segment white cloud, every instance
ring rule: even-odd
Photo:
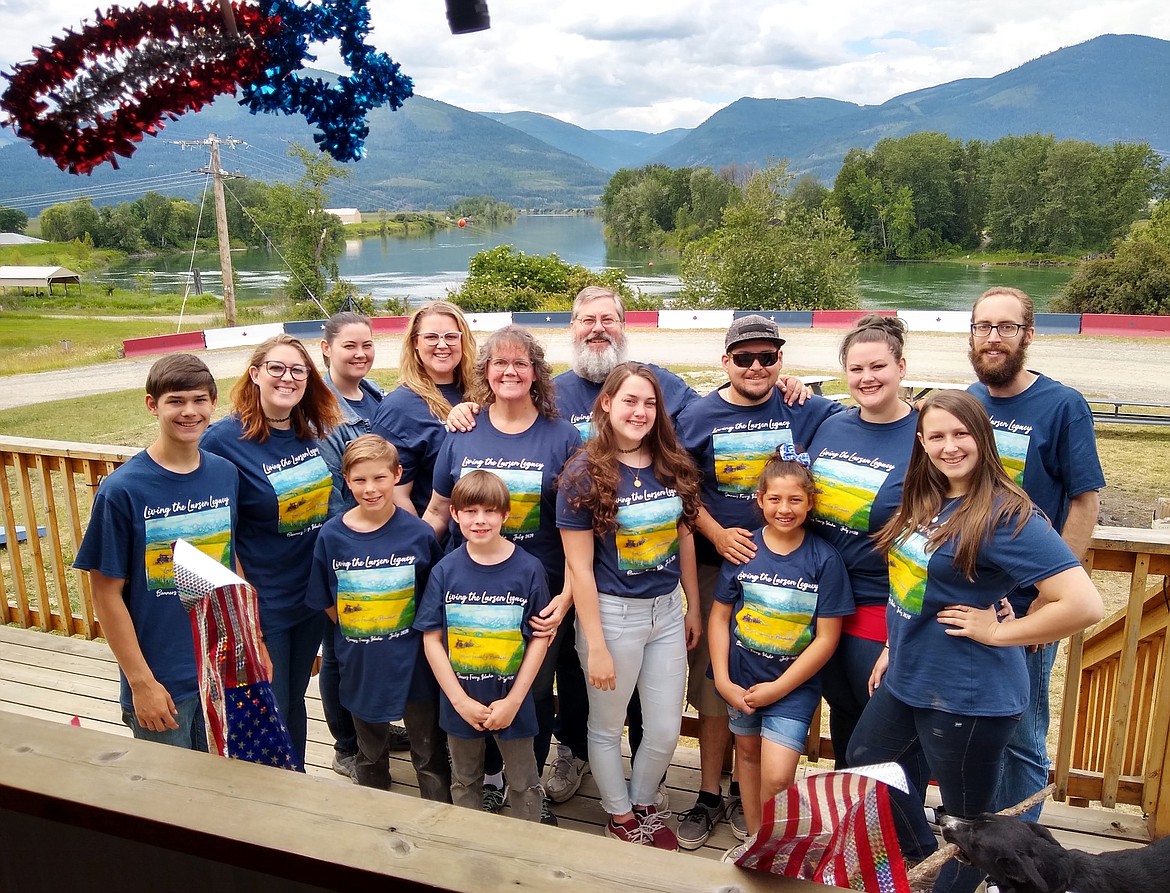
[[[490,0],[492,30],[471,35],[451,36],[440,1],[369,0],[375,30],[371,41],[403,65],[420,94],[475,110],[532,110],[591,128],[623,128],[658,131],[677,126],[692,127],[740,96],[773,97],[821,96],[863,103],[880,103],[898,94],[965,77],[988,77],[1055,50],[1106,33],[1138,33],[1170,40],[1170,6],[1162,0],[1117,0],[1105,11],[1097,0],[1032,0],[986,0],[976,8],[957,0],[782,0],[739,0],[733,3],[713,0]],[[93,0],[0,0],[0,18],[5,24],[0,69],[31,58],[31,48],[93,16]],[[320,67],[341,70],[336,54],[321,52]]]

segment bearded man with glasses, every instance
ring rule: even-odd
[[[1009,476],[1022,487],[1078,558],[1087,551],[1100,508],[1099,490],[1105,483],[1096,447],[1092,413],[1081,393],[1026,367],[1027,349],[1035,337],[1033,300],[1023,291],[1007,287],[993,287],[981,295],[972,309],[969,358],[979,381],[968,389],[983,405],[991,419],[1000,458]],[[1048,784],[1049,679],[1059,643],[1027,649],[1031,700],[1007,746],[995,810],[1016,804]],[[1009,598],[1016,616],[1026,614],[1037,594],[1034,587],[1018,588]],[[1022,817],[1038,822],[1042,807],[1038,805]]]
[[[822,421],[845,407],[824,397],[812,396],[802,404],[788,405],[776,386],[782,366],[784,341],[775,322],[756,314],[736,319],[726,333],[722,364],[729,382],[684,409],[675,421],[680,443],[690,451],[703,476],[701,510],[695,535],[704,636],[690,655],[688,702],[698,711],[701,770],[700,792],[695,806],[680,815],[678,838],[681,847],[694,850],[705,843],[715,823],[725,818],[742,841],[747,833],[734,781],[728,799],[723,799],[721,783],[723,757],[731,738],[726,705],[707,675],[709,661],[706,627],[719,571],[724,559],[738,566],[754,556],[756,547],[751,534],[764,523],[755,496],[762,468],[780,444],[786,443],[803,452]]]

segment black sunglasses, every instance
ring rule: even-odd
[[[729,355],[732,361],[737,367],[746,369],[751,368],[754,362],[758,360],[762,367],[770,367],[776,364],[779,359],[779,350],[770,350],[772,351],[734,353]]]

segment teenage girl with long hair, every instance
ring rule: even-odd
[[[319,443],[342,420],[337,401],[317,370],[303,343],[284,333],[264,341],[252,354],[246,371],[231,390],[232,412],[207,430],[200,446],[233,462],[240,472],[240,494],[236,546],[244,576],[257,590],[262,631],[273,666],[272,690],[303,765],[307,735],[307,723],[304,696],[324,630],[324,613],[306,607],[305,596],[316,536],[327,516],[333,480]]]
[[[900,508],[875,538],[878,548],[888,551],[890,594],[886,617],[890,643],[875,665],[870,682],[872,696],[853,735],[847,759],[854,766],[896,760],[906,772],[912,788],[906,795],[890,787],[900,841],[906,857],[920,861],[938,845],[922,809],[928,779],[937,780],[946,813],[970,819],[992,807],[1005,746],[1029,698],[1024,646],[1052,642],[1085,629],[1103,617],[1103,601],[1078,559],[1002,467],[988,417],[977,399],[965,392],[941,391],[922,403]],[[942,870],[933,889],[939,893],[973,893],[983,877],[977,869],[951,861]],[[1000,615],[1002,600],[1018,585],[1036,585],[1040,595],[1027,616],[1011,619]]]
[[[631,362],[618,365],[606,379],[592,411],[595,436],[567,463],[558,495],[558,517],[577,616],[577,648],[589,685],[588,751],[591,768],[609,817],[607,835],[634,843],[675,850],[679,842],[654,805],[660,783],[677,745],[686,672],[686,651],[696,643],[701,631],[692,527],[700,509],[699,474],[688,454],[677,443],[658,383],[649,367]],[[629,699],[636,686],[642,702],[643,736],[627,785],[622,768],[621,739]]]

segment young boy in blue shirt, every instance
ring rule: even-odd
[[[396,509],[392,494],[402,474],[396,447],[378,435],[368,434],[356,438],[345,448],[340,470],[357,505],[327,521],[317,537],[306,597],[307,606],[325,611],[335,625],[331,632],[340,672],[339,695],[341,704],[352,714],[357,740],[355,779],[360,786],[390,789],[389,753],[394,720],[404,720],[422,798],[450,803],[450,772],[438,720],[438,693],[433,676],[421,658],[421,635],[413,628],[420,594],[442,552],[430,527],[416,516]]]
[[[549,604],[547,577],[541,562],[500,535],[509,514],[510,493],[500,477],[479,469],[462,476],[452,489],[450,512],[466,542],[439,562],[431,574],[414,627],[423,632],[424,651],[440,687],[440,725],[447,734],[452,774],[452,803],[476,810],[481,808],[486,737],[495,736],[510,784],[508,800],[514,816],[539,823],[543,795],[533,748],[538,721],[530,688],[548,649],[548,638],[533,638],[530,620]]]
[[[173,573],[172,543],[181,537],[230,568],[235,564],[234,536],[239,480],[234,464],[198,448],[217,401],[217,384],[203,361],[188,354],[172,354],[155,361],[147,376],[145,402],[148,411],[158,419],[159,435],[146,449],[130,458],[103,482],[95,499],[91,517],[73,566],[89,573],[95,613],[120,669],[122,719],[136,737],[204,752],[208,748],[198,683],[190,617],[179,601]]]

